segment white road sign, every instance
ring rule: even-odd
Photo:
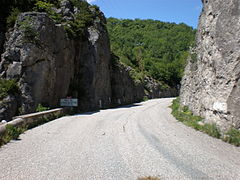
[[[77,107],[78,105],[78,99],[74,99],[68,98],[70,99],[62,99],[60,100],[60,104],[61,106],[70,107]]]

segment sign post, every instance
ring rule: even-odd
[[[60,101],[60,105],[64,107],[70,107],[70,114],[74,114],[74,110],[73,109],[74,107],[78,107],[78,99],[67,98],[65,99],[61,99]]]
[[[77,107],[78,105],[78,99],[67,98],[65,99],[61,99],[60,101],[60,105],[66,107]]]

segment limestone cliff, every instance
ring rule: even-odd
[[[108,34],[105,26],[106,22],[104,15],[100,12],[94,12],[97,10],[90,7],[90,11],[93,13],[94,17],[91,22],[86,25],[82,31],[76,30],[77,33],[83,33],[78,38],[70,38],[66,31],[67,22],[75,19],[74,15],[80,11],[68,1],[64,0],[61,4],[61,8],[53,10],[62,15],[63,22],[59,23],[46,13],[40,12],[28,12],[20,14],[12,31],[7,33],[6,40],[0,63],[0,77],[3,79],[15,79],[19,87],[19,92],[9,95],[0,102],[0,119],[5,119],[9,120],[19,113],[27,113],[34,112],[38,104],[51,107],[59,107],[59,102],[61,98],[71,97],[78,98],[79,102],[78,111],[88,111],[141,101],[145,95],[150,98],[163,97],[173,95],[172,91],[168,92],[170,88],[162,90],[157,82],[148,79],[144,84],[136,84],[129,74],[128,68],[117,63],[113,63],[111,54]],[[148,94],[144,89],[144,85],[148,90]]]
[[[32,12],[21,14],[18,19],[9,39],[6,44],[6,49],[2,56],[1,65],[1,78],[16,79],[20,86],[21,94],[19,98],[21,102],[21,110],[25,113],[34,111],[39,103],[52,107],[59,106],[59,99],[69,96],[79,99],[79,110],[92,110],[99,107],[99,100],[102,99],[102,107],[109,107],[110,104],[109,99],[111,97],[110,74],[110,49],[107,32],[103,24],[105,20],[103,16],[97,17],[91,26],[87,27],[84,32],[83,38],[77,40],[73,40],[68,38],[62,25],[56,23],[45,13]]]
[[[224,131],[231,127],[240,128],[240,46],[239,42],[240,36],[240,5],[238,0],[203,0],[203,10],[200,17],[197,35],[196,46],[192,51],[192,54],[188,64],[185,70],[185,75],[182,81],[181,96],[181,101],[182,105],[189,106],[192,111],[196,114],[204,117],[206,122],[215,123]]]

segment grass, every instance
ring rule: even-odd
[[[224,140],[223,138],[224,141],[237,146],[240,146],[240,131],[236,129],[232,128],[225,134]]]
[[[11,141],[12,140],[16,140],[18,139],[20,134],[22,134],[25,130],[26,132],[26,128],[22,127],[15,127],[12,125],[6,125],[6,132],[1,136],[0,137],[0,147],[5,144]]]
[[[12,140],[18,140],[20,134],[24,133],[26,130],[31,129],[38,126],[46,123],[50,121],[62,117],[57,115],[52,114],[51,116],[45,117],[41,117],[34,122],[30,124],[26,125],[28,126],[15,127],[12,125],[6,125],[6,132],[2,135],[0,135],[0,147],[5,144],[6,144]]]
[[[236,128],[231,128],[228,132],[224,133],[221,134],[220,129],[215,125],[217,124],[206,124],[200,125],[200,122],[204,119],[199,116],[194,116],[192,112],[189,110],[187,106],[181,106],[180,103],[180,99],[178,98],[174,100],[171,106],[172,110],[172,115],[178,120],[186,125],[191,127],[197,130],[205,133],[213,137],[221,139],[227,142],[236,146],[240,146],[240,130],[234,129]]]
[[[17,93],[19,89],[16,81],[14,80],[0,79],[0,100],[6,97],[7,95]]]
[[[38,104],[37,109],[36,107],[36,112],[41,112],[46,111],[50,109],[49,107],[45,107],[41,104]]]

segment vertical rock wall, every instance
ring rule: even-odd
[[[77,98],[79,101],[78,111],[90,111],[124,104],[128,104],[141,101],[146,95],[150,98],[157,98],[175,95],[173,91],[169,88],[162,90],[161,84],[150,78],[146,78],[144,83],[136,84],[129,74],[129,68],[117,63],[113,65],[109,39],[105,24],[106,20],[102,13],[98,12],[91,23],[83,29],[83,33],[79,38],[70,39],[64,29],[64,23],[58,24],[45,13],[33,12],[29,12],[20,14],[12,32],[8,32],[8,35],[6,39],[4,52],[1,56],[0,67],[0,77],[4,79],[16,79],[20,91],[14,94],[10,94],[4,99],[0,101],[0,120],[4,119],[9,120],[14,116],[20,113],[27,113],[34,112],[39,104],[53,108],[60,106],[60,99],[68,97]],[[73,14],[78,10],[68,1],[66,0],[61,2],[61,8],[56,10],[63,15],[63,19],[67,21],[74,18]],[[94,12],[95,9],[89,9]]]
[[[70,79],[73,78],[74,72],[73,68],[74,66],[74,61],[75,50],[73,47],[74,43],[66,38],[64,29],[60,26],[56,26],[54,22],[44,13],[25,13],[21,14],[9,39],[7,42],[5,51],[2,55],[2,60],[0,66],[1,77],[8,79],[16,79],[20,87],[20,97],[22,106],[20,107],[22,112],[33,112],[38,104],[41,103],[53,107],[59,105],[59,98],[65,97],[68,91],[68,88],[70,84]]]
[[[192,55],[185,70],[185,75],[182,81],[181,100],[182,105],[189,106],[192,111],[196,114],[204,117],[207,123],[216,123],[223,131],[232,126],[236,128],[240,128],[240,49],[240,2],[237,0],[203,0],[203,10],[199,22],[197,37],[196,48],[193,50]]]

